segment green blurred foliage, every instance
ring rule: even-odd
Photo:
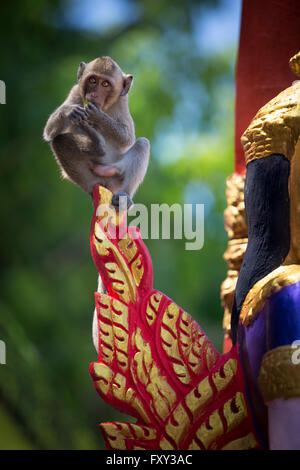
[[[0,398],[2,405],[0,416],[0,448],[81,449],[100,449],[105,447],[97,425],[100,421],[128,419],[105,404],[95,392],[88,370],[89,363],[97,358],[91,340],[91,327],[97,276],[89,251],[89,229],[92,213],[91,199],[75,186],[62,180],[49,147],[42,139],[42,131],[48,116],[62,101],[75,80],[78,63],[83,60],[88,61],[100,55],[111,55],[127,73],[133,73],[135,80],[129,101],[138,136],[147,136],[153,145],[148,175],[134,200],[149,205],[153,203],[205,203],[205,244],[201,251],[185,251],[185,240],[146,240],[154,265],[154,285],[173,299],[194,316],[220,350],[222,346],[222,311],[220,303],[220,284],[225,277],[226,267],[221,257],[226,248],[226,234],[223,227],[223,211],[225,207],[225,179],[233,170],[233,68],[235,49],[209,56],[202,54],[196,46],[191,17],[195,13],[200,14],[208,6],[217,8],[219,1],[131,1],[139,10],[134,20],[97,31],[87,31],[71,25],[68,19],[72,2],[43,0],[36,2],[24,1],[7,2],[1,9],[1,78],[7,85],[7,104],[0,107],[1,161],[0,207],[2,222],[0,305],[0,338],[7,343],[7,366],[0,366]]]

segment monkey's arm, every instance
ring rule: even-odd
[[[66,125],[67,125],[69,116],[74,109],[79,105],[82,105],[82,99],[79,92],[79,86],[75,84],[72,88],[68,96],[62,105],[55,110],[50,116],[46,124],[44,131],[43,136],[46,141],[51,141],[58,135],[62,133]]]
[[[97,104],[93,103],[88,103],[85,109],[87,116],[87,120],[89,124],[96,128],[106,138],[104,139],[110,140],[121,147],[128,147],[133,144],[135,139],[134,132],[134,127],[130,115],[128,117],[128,123],[123,122],[125,121],[116,120],[101,110],[101,109]]]

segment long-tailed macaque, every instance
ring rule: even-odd
[[[67,98],[62,105],[51,114],[44,130],[44,139],[49,142],[64,177],[75,183],[91,195],[95,184],[101,184],[113,192],[112,204],[119,208],[120,196],[127,196],[127,207],[132,204],[132,197],[141,183],[147,170],[150,152],[150,144],[146,138],[135,139],[135,131],[133,121],[129,111],[128,100],[128,92],[132,84],[133,75],[125,75],[117,64],[109,57],[100,57],[87,64],[82,62],[79,67],[77,77],[79,82],[73,86]],[[98,333],[97,314],[95,310],[93,325],[93,338],[96,349],[98,350]],[[98,292],[105,292],[104,286],[99,275]]]
[[[99,183],[114,192],[112,203],[118,207],[120,195],[126,196],[129,207],[132,203],[131,199],[145,176],[148,165],[150,150],[149,141],[145,138],[135,139],[134,123],[130,114],[128,102],[128,92],[132,84],[133,77],[123,73],[118,64],[109,57],[100,57],[88,63],[81,62],[77,73],[78,83],[73,86],[67,98],[62,105],[51,114],[44,130],[44,139],[50,143],[57,161],[61,168],[63,176],[81,187],[87,193],[92,194],[94,185]]]

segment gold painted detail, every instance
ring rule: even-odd
[[[109,207],[104,219],[100,213],[94,228],[93,240],[97,267],[113,287],[114,295],[95,293],[98,320],[99,342],[99,359],[90,366],[96,389],[104,400],[121,411],[129,414],[137,419],[136,423],[101,423],[101,427],[107,446],[112,449],[206,449],[222,448],[253,430],[247,419],[247,411],[244,398],[240,388],[239,372],[234,351],[226,357],[225,362],[193,318],[163,294],[153,290],[151,271],[147,272],[147,253],[143,251],[143,245],[131,238],[130,231],[124,239],[110,239],[111,222]],[[248,442],[241,441],[240,446],[250,447]],[[103,194],[110,203],[106,189]],[[116,225],[121,221],[115,216]],[[144,284],[140,285],[145,275]]]
[[[131,262],[132,260],[135,256],[137,252],[137,248],[136,245],[131,239],[127,233],[125,238],[121,239],[118,243],[118,245],[123,255],[124,255],[128,262]]]
[[[265,402],[266,403],[278,398],[283,398],[300,397],[300,367],[298,363],[293,363],[293,356],[296,350],[291,345],[277,347],[267,352],[263,357],[258,379],[258,383]]]
[[[216,395],[207,376],[192,391],[187,394],[183,402],[179,403],[170,417],[165,427],[165,431],[167,435],[163,442],[166,447],[162,447],[163,443],[161,441],[160,448],[172,449],[180,448],[180,443],[185,440],[188,433],[188,429],[195,423],[201,420],[207,409],[212,403]],[[233,397],[226,401],[222,407],[224,416],[226,423],[225,429],[218,409],[214,410],[204,422],[196,429],[195,434],[196,438],[193,438],[189,445],[189,449],[207,449],[212,445],[216,445],[216,441],[221,437],[227,433],[240,426],[247,417],[247,407],[243,393],[237,392]],[[233,359],[229,359],[220,370],[216,371],[212,378],[218,394],[222,391],[227,389],[236,374],[237,362]],[[255,440],[253,447],[258,446]]]
[[[129,303],[130,300],[134,302],[136,301],[136,285],[132,275],[123,257],[114,244],[106,235],[99,224],[95,223],[95,234],[93,238],[93,242],[97,252],[100,256],[107,257],[111,252],[116,260],[115,262],[109,262],[105,263],[105,267],[110,278],[114,281],[112,284],[113,289],[117,292],[120,297],[125,303]]]
[[[296,54],[290,59],[289,64],[292,71],[299,77],[300,77],[300,52],[299,52]]]
[[[161,325],[161,330],[162,346],[166,354],[170,360],[172,364],[173,369],[177,377],[182,383],[187,384],[190,382],[190,376],[186,365],[182,359],[179,349],[178,340],[176,333],[176,324],[179,317],[180,308],[176,304],[172,303],[168,305],[163,317]]]
[[[98,302],[98,323],[101,340],[100,345],[100,349],[103,362],[107,364],[111,364],[115,356],[119,368],[125,373],[128,368],[128,308],[118,300],[112,298],[105,294],[101,294],[100,300]]]
[[[124,302],[128,304],[131,301],[135,302],[136,298],[136,293],[131,274],[126,264],[122,265],[123,269],[117,263],[113,262],[105,262],[105,268],[109,277],[112,279],[111,285],[114,290]]]
[[[197,439],[200,441],[205,449],[208,449],[211,444],[212,444],[219,438],[224,434],[224,429],[220,414],[218,410],[215,410],[209,417],[207,422],[203,423],[197,431],[196,434]]]
[[[221,369],[216,372],[212,375],[212,379],[216,388],[218,392],[220,392],[226,388],[233,379],[236,374],[237,370],[237,363],[236,359],[229,359],[221,368]]]
[[[230,177],[227,178],[226,185],[226,197],[228,206],[224,213],[225,223],[225,229],[228,235],[229,239],[240,239],[247,238],[248,230],[246,219],[244,199],[244,192],[245,176],[237,173],[233,173]]]
[[[257,444],[256,441],[255,437],[252,433],[248,433],[246,436],[242,437],[230,442],[223,447],[222,450],[239,450],[243,449],[244,450],[248,450],[255,449]]]
[[[133,343],[138,351],[134,355],[131,368],[132,375],[137,385],[142,384],[150,396],[150,406],[153,413],[159,421],[165,421],[170,414],[177,397],[175,392],[168,382],[165,376],[162,375],[157,365],[153,360],[150,345],[142,337],[140,328],[137,329],[133,336]]]
[[[240,426],[247,417],[247,409],[244,396],[241,392],[237,392],[234,397],[225,402],[223,409],[223,413],[226,423],[225,429],[219,410],[215,410],[208,418],[205,422],[203,422],[196,432],[195,437],[189,445],[189,450],[214,449],[218,439],[224,436],[228,433]],[[256,448],[258,443],[252,434],[253,439],[245,439],[238,442],[234,441],[230,441],[224,446],[228,449],[230,445],[240,445],[239,449]]]
[[[185,398],[185,402],[186,406],[192,415],[193,417],[193,422],[199,419],[199,418],[204,412],[205,408],[213,399],[214,393],[209,381],[208,377],[205,377],[192,391],[187,394]]]
[[[294,154],[296,144],[298,140],[300,132],[300,81],[295,81],[293,85],[282,92],[260,109],[243,135],[241,141],[244,148],[246,163],[247,164],[253,160],[267,157],[273,154],[282,154],[287,158],[291,160]],[[295,73],[299,75],[300,61],[300,56],[298,52],[290,61],[290,66]]]
[[[210,342],[207,337],[196,328],[194,320],[185,312],[180,313],[180,309],[175,303],[171,303],[167,307],[163,315],[161,323],[161,331],[162,347],[166,354],[170,362],[172,368],[177,378],[182,384],[189,385],[192,379],[191,372],[196,376],[200,376],[204,371],[213,366],[217,359],[217,352]],[[206,361],[203,361],[204,354],[206,357]]]
[[[181,355],[189,370],[197,377],[201,377],[205,371],[210,370],[214,365],[218,356],[216,351],[204,333],[198,329],[194,320],[190,315],[183,311],[180,317],[179,324],[177,324],[177,337],[179,337],[179,348]],[[202,361],[204,356],[207,361]]]
[[[255,284],[248,293],[244,302],[243,305],[240,316],[240,321],[247,326],[253,322],[263,307],[267,299],[273,294],[288,286],[300,281],[300,265],[288,265],[286,266],[281,266],[266,276]]]
[[[132,272],[135,282],[136,286],[139,286],[143,276],[144,272],[144,268],[142,262],[142,257],[140,254],[133,262],[131,266]]]
[[[225,420],[226,418],[227,430],[228,432],[231,431],[241,424],[247,416],[247,409],[245,400],[244,396],[241,392],[237,392],[235,396],[231,399],[226,402],[223,409]]]
[[[223,256],[228,266],[227,276],[221,286],[221,295],[222,307],[224,308],[223,327],[226,332],[230,333],[231,312],[236,284],[240,269],[247,246],[248,240],[248,230],[245,211],[244,196],[244,191],[245,175],[234,173],[227,179],[226,186],[226,196],[228,206],[224,212],[225,226],[229,239],[227,249]]]
[[[94,363],[93,367],[93,371],[96,378],[95,385],[101,395],[105,397],[112,397],[112,399],[119,401],[123,407],[125,403],[137,413],[142,422],[149,424],[150,421],[144,408],[144,406],[134,390],[130,387],[127,387],[126,378],[125,376],[119,373],[114,373],[112,369],[105,364],[98,363]]]
[[[101,423],[100,427],[104,433],[107,440],[112,448],[123,450],[127,450],[126,439],[136,440],[140,442],[141,444],[156,438],[156,432],[154,428],[143,426],[137,424],[116,422],[112,423]],[[139,447],[135,447],[135,449],[143,449],[145,448]]]
[[[187,432],[191,424],[189,416],[187,413],[181,402],[173,412],[172,417],[168,421],[165,427],[165,432],[175,443],[177,448],[179,447],[180,443]]]
[[[157,292],[153,293],[155,294],[152,294],[148,302],[147,301],[146,312],[146,318],[149,325],[151,326],[154,322],[156,318],[161,300],[162,299],[162,295]]]
[[[116,227],[123,221],[123,214],[110,209],[111,197],[111,192],[100,186],[99,190],[101,201],[96,211],[96,221],[94,229],[93,243],[98,255],[105,258],[113,255],[115,261],[110,261],[105,264],[105,268],[108,275],[112,281],[111,286],[123,301],[128,304],[131,301],[135,303],[137,299],[137,288],[140,284],[144,275],[144,271],[142,255],[138,253],[138,248],[135,240],[131,239],[127,232],[125,237],[119,240],[117,244],[113,243],[113,239],[116,235]]]

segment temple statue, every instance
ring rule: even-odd
[[[112,193],[99,185],[94,188],[95,210],[91,228],[91,246],[93,258],[104,283],[107,293],[95,293],[99,335],[99,358],[90,368],[96,389],[104,400],[118,409],[137,418],[135,423],[104,423],[100,425],[108,449],[176,450],[289,448],[300,449],[300,367],[296,348],[300,338],[300,217],[299,213],[300,129],[300,81],[297,81],[260,109],[242,136],[246,162],[244,198],[240,198],[241,191],[233,192],[232,206],[238,196],[240,210],[228,212],[235,215],[227,224],[228,230],[240,231],[239,241],[230,253],[237,253],[232,262],[241,264],[232,302],[231,329],[232,348],[222,354],[218,352],[192,317],[165,295],[153,288],[153,274],[151,258],[137,228],[124,226],[124,213],[116,213],[111,204]],[[300,74],[300,53],[291,58],[290,65],[294,72]],[[246,219],[247,234],[243,224]],[[244,243],[244,251],[239,247]]]

